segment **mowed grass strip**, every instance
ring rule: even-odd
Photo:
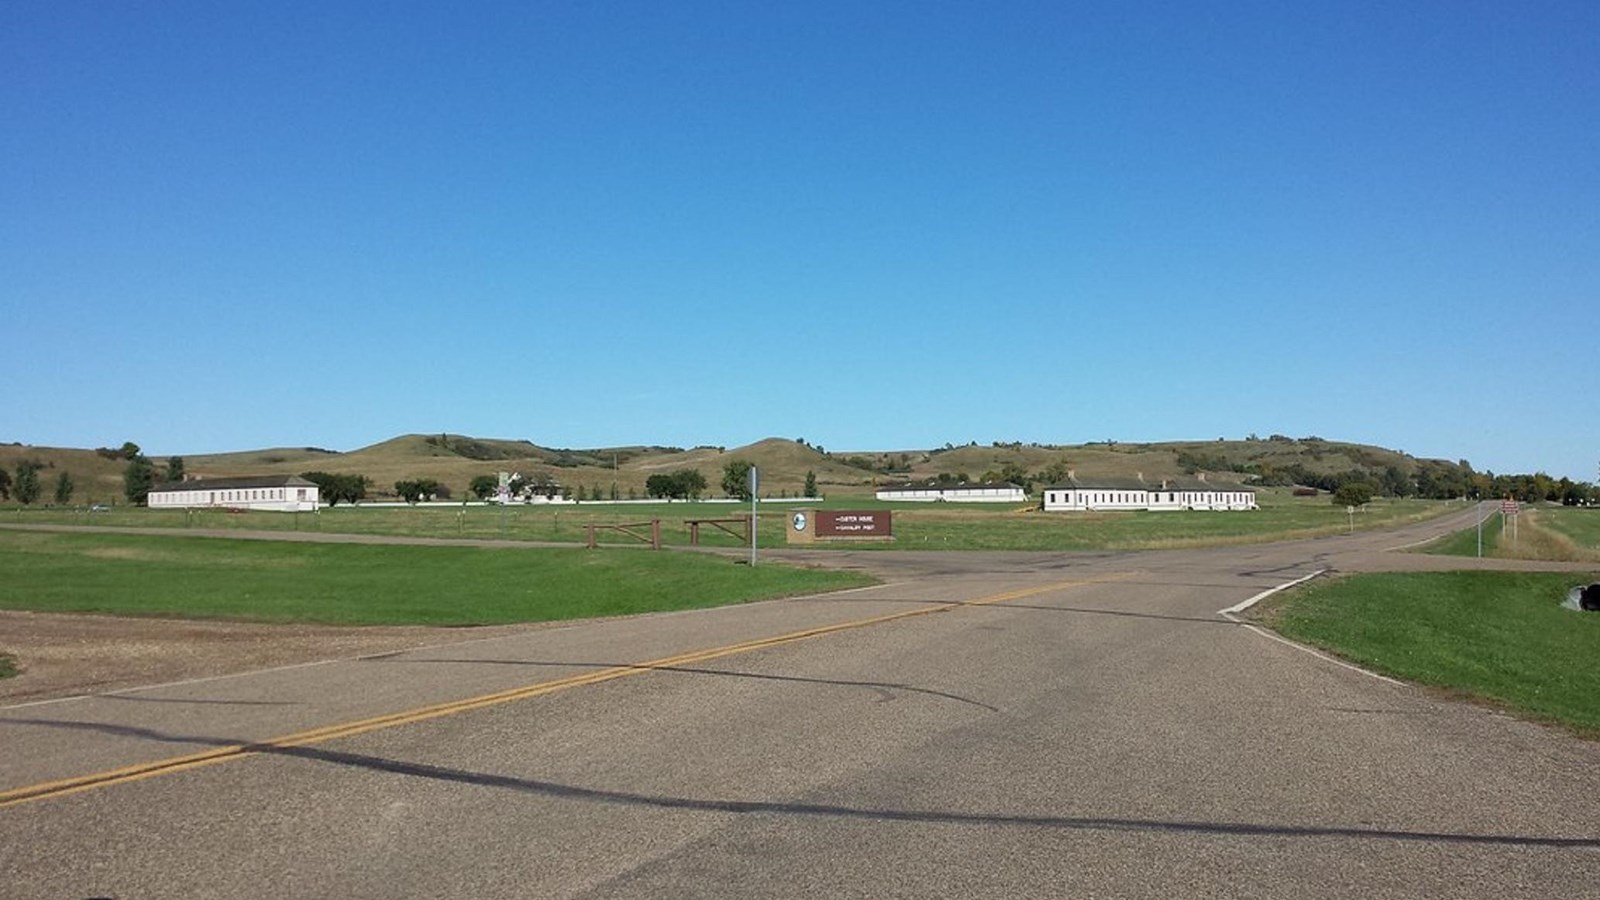
[[[1600,509],[1567,507],[1537,510],[1537,524],[1557,532],[1569,540],[1580,550],[1592,553],[1600,553]]]
[[[1476,526],[1448,535],[1421,547],[1418,552],[1433,555],[1466,556],[1477,556],[1479,548],[1479,530]],[[1502,516],[1497,512],[1485,512],[1482,524],[1482,551],[1484,556],[1493,556],[1498,545],[1503,521]]]
[[[1571,586],[1598,580],[1595,574],[1569,573],[1449,572],[1357,575],[1314,584],[1282,595],[1258,614],[1262,622],[1293,639],[1322,648],[1378,672],[1508,707],[1539,719],[1561,723],[1594,738],[1600,734],[1600,614],[1577,612],[1560,606]]]
[[[1494,508],[1483,521],[1483,556],[1499,558],[1585,562],[1600,561],[1600,511],[1557,507],[1525,507],[1514,522],[1509,522]],[[1441,555],[1474,556],[1477,552],[1477,528],[1470,528],[1441,539],[1423,548],[1422,552]]]
[[[644,550],[516,549],[324,544],[153,536],[0,532],[0,608],[38,611],[353,625],[477,625],[572,619],[704,607],[847,588],[873,583],[866,575],[767,564],[749,568],[718,557]]]

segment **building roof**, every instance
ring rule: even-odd
[[[1021,490],[1021,486],[1010,482],[961,483],[957,484],[932,482],[921,482],[878,486],[876,491],[965,491],[988,490]]]
[[[1143,490],[1245,492],[1254,493],[1254,489],[1241,484],[1213,482],[1202,479],[1189,477],[1175,477],[1156,480],[1146,480],[1141,477],[1105,477],[1083,478],[1072,476],[1065,482],[1048,486],[1045,490],[1094,490],[1139,491]]]
[[[160,484],[152,488],[152,492],[208,490],[225,490],[286,487],[316,487],[315,483],[296,475],[270,475],[266,476],[247,476],[227,478],[203,479],[199,478]]]

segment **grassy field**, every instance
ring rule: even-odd
[[[1293,639],[1320,647],[1378,672],[1512,708],[1539,719],[1562,723],[1586,735],[1600,736],[1600,615],[1567,610],[1560,605],[1570,587],[1596,578],[1571,574],[1478,572],[1360,575],[1319,583],[1286,594],[1257,613],[1265,623]]]
[[[894,513],[894,543],[866,545],[879,549],[1017,550],[1139,549],[1243,543],[1342,533],[1349,527],[1345,511],[1321,498],[1293,498],[1282,492],[1261,492],[1261,510],[1245,512],[1046,513],[1025,505],[891,504],[869,499],[829,500],[824,508],[891,509]],[[661,517],[664,543],[682,545],[689,543],[689,519],[735,517],[749,512],[747,506],[705,503],[615,505],[587,503],[575,506],[487,506],[340,507],[304,514],[150,510],[122,507],[103,512],[33,509],[0,513],[0,522],[328,532],[580,543],[588,524],[625,524]],[[1357,529],[1380,528],[1431,517],[1460,507],[1437,501],[1384,501],[1371,504],[1355,517]],[[797,504],[763,504],[758,545],[769,548],[786,546],[785,526]],[[743,547],[744,541],[706,526],[700,529],[705,546]],[[626,536],[602,531],[598,539],[605,544],[632,543]]]
[[[1553,507],[1534,510],[1533,520],[1536,527],[1554,532],[1570,543],[1576,551],[1589,554],[1588,558],[1600,559],[1600,509],[1583,509],[1572,507]]]
[[[18,673],[15,658],[8,654],[0,652],[0,678],[6,678],[13,677]]]
[[[1477,556],[1479,549],[1477,528],[1473,527],[1446,536],[1419,548],[1419,552],[1434,555],[1467,556]],[[1482,523],[1482,552],[1484,556],[1494,556],[1499,542],[1503,520],[1499,513],[1489,513],[1486,509]]]
[[[1586,562],[1600,562],[1600,511],[1565,507],[1525,506],[1512,528],[1497,510],[1490,513],[1483,523],[1483,556],[1496,558]],[[1467,529],[1428,545],[1422,552],[1444,555],[1475,556],[1477,551],[1475,529]]]
[[[866,576],[772,564],[753,568],[698,554],[635,552],[595,553],[577,549],[503,549],[315,544],[173,537],[0,531],[0,609],[358,625],[387,624],[472,625],[568,619],[704,607],[870,584]]]

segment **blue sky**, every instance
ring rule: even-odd
[[[0,7],[0,380],[0,440],[72,447],[134,442],[162,455],[307,445],[349,450],[402,433],[447,431],[560,446],[741,444],[767,436],[803,437],[833,449],[900,449],[979,441],[1143,441],[1277,433],[1369,442],[1504,472],[1539,470],[1594,481],[1600,448],[1600,3],[816,3],[150,4],[13,0]]]

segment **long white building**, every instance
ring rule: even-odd
[[[1102,478],[1080,479],[1073,473],[1065,483],[1043,489],[1043,509],[1047,511],[1198,510],[1257,510],[1255,491],[1239,485],[1212,484],[1203,478],[1171,478],[1148,483],[1141,476],[1134,478]]]
[[[316,484],[298,476],[278,475],[209,479],[194,479],[157,485],[148,493],[147,503],[150,508],[221,508],[293,512],[317,510],[320,502],[319,490]]]
[[[1027,496],[1022,487],[1012,483],[1000,483],[956,484],[916,483],[886,486],[877,489],[875,496],[878,500],[940,502],[1026,502]]]

